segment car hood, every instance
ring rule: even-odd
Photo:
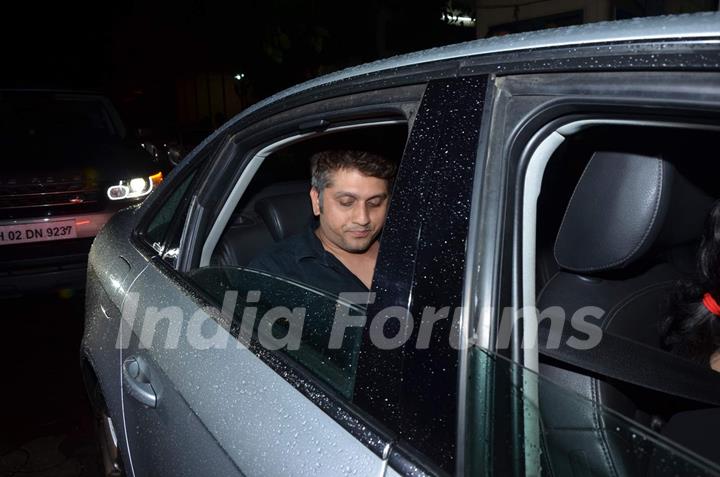
[[[15,141],[11,144],[6,144],[4,148],[6,154],[0,176],[6,179],[10,177],[18,179],[48,176],[80,175],[93,178],[99,182],[111,182],[122,179],[146,176],[159,171],[160,167],[153,157],[137,144],[114,137],[103,138],[43,137]]]

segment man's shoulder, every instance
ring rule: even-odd
[[[249,268],[254,268],[270,272],[277,272],[283,270],[290,263],[295,262],[305,247],[306,238],[301,234],[297,234],[275,243],[250,261],[248,265]]]

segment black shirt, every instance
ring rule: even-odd
[[[338,296],[344,292],[365,293],[369,291],[362,281],[338,260],[335,256],[324,249],[320,240],[315,234],[317,223],[314,219],[308,226],[304,232],[290,237],[277,243],[267,251],[256,257],[248,264],[248,268],[260,270],[278,276],[286,277]]]

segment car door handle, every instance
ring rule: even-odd
[[[124,361],[122,371],[124,384],[127,391],[130,396],[149,407],[156,408],[158,401],[158,396],[150,380],[151,374],[146,362],[140,357],[131,356]]]

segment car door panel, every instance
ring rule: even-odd
[[[345,412],[344,404],[335,402],[316,382],[294,366],[285,373],[275,362],[284,360],[269,351],[241,348],[229,331],[230,327],[213,320],[206,320],[202,335],[212,337],[213,347],[197,346],[188,333],[202,300],[189,290],[185,281],[191,274],[182,277],[157,257],[130,287],[128,294],[128,303],[138,297],[137,315],[123,322],[130,339],[127,347],[122,350],[122,359],[140,358],[152,376],[135,384],[149,384],[158,397],[155,409],[127,379],[123,390],[128,447],[137,475],[341,475],[345,474],[382,475],[387,464],[380,456],[389,449],[390,438],[373,439],[377,430],[359,423]],[[146,329],[153,326],[153,318],[146,315],[164,309],[180,317],[179,333],[172,329],[170,346],[164,346],[169,323],[161,324],[155,340],[150,342]],[[224,457],[211,457],[222,462],[222,468],[204,470],[199,463],[209,461],[212,445],[223,451]],[[175,445],[150,443],[158,435]],[[192,455],[181,462],[172,456],[179,452]],[[174,422],[170,417],[176,415],[193,419]],[[196,219],[191,211],[188,221]],[[238,157],[239,152],[234,151],[231,157]]]
[[[382,475],[382,460],[249,350],[239,345],[235,338],[213,319],[204,320],[202,336],[213,337],[213,343],[228,343],[204,350],[189,330],[199,305],[181,288],[172,285],[170,279],[153,262],[129,289],[128,299],[139,298],[136,317],[122,324],[131,326],[132,332],[128,348],[122,350],[123,360],[132,356],[142,357],[152,370],[152,384],[158,395],[157,408],[150,408],[131,396],[127,388],[123,389],[128,444],[137,475],[338,475],[354,471],[361,475]],[[152,326],[153,318],[145,313],[149,306],[159,310],[169,306],[180,319],[180,334],[158,332],[150,344],[147,327]],[[169,329],[160,324],[158,330]],[[171,335],[171,343],[164,341]]]
[[[136,220],[135,209],[127,209],[118,213],[110,220],[97,237],[89,253],[86,286],[86,304],[85,308],[86,322],[81,347],[81,354],[87,367],[84,371],[92,373],[98,384],[119,442],[124,442],[124,434],[121,396],[116,386],[120,379],[120,351],[116,345],[120,332],[121,312],[126,289],[147,264],[147,260],[139,254],[124,236],[126,230],[131,230]]]
[[[85,292],[86,302],[85,312],[86,324],[81,346],[81,357],[83,355],[84,373],[96,379],[114,427],[120,441],[124,440],[124,435],[122,429],[118,424],[122,422],[120,395],[117,391],[117,383],[120,379],[119,368],[120,359],[119,352],[115,347],[120,318],[120,307],[113,302],[103,286],[91,261],[87,271],[87,283]],[[86,383],[89,392],[93,390],[89,387],[95,384],[86,377]],[[90,352],[96,349],[100,352]]]

